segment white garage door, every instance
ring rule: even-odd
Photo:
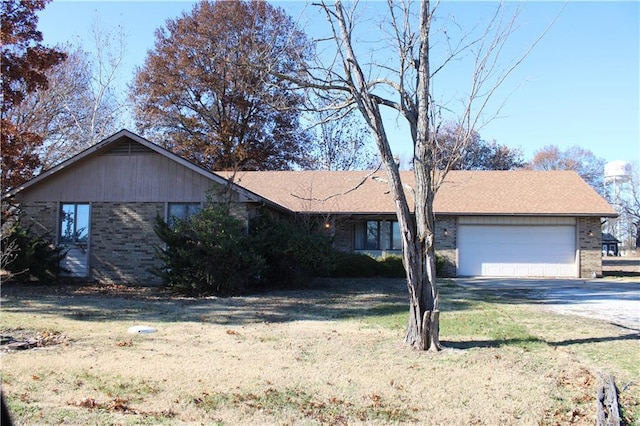
[[[459,265],[458,276],[537,277],[576,277],[575,226],[567,226],[460,225],[458,232]]]

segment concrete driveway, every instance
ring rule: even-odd
[[[540,304],[555,312],[582,316],[604,320],[613,324],[640,331],[640,282],[622,281],[616,281],[603,279],[587,280],[581,279],[526,279],[504,278],[456,278],[455,282],[464,287],[485,292],[508,299],[523,299],[530,303]]]

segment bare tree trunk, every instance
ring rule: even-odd
[[[362,54],[363,62],[356,55],[354,36],[357,2],[349,2],[352,8],[348,10],[341,0],[329,1],[320,0],[316,5],[323,9],[329,25],[330,34],[326,40],[334,40],[336,44],[335,56],[308,68],[308,77],[277,75],[297,83],[301,87],[318,91],[323,100],[330,92],[335,99],[331,104],[332,109],[358,109],[370,129],[387,172],[389,188],[394,200],[403,247],[403,260],[406,271],[410,314],[405,336],[405,343],[418,350],[441,349],[439,337],[439,307],[435,263],[435,223],[433,204],[436,192],[448,173],[467,148],[476,128],[486,116],[486,110],[497,89],[521,62],[540,39],[536,40],[524,54],[516,58],[500,72],[498,59],[505,43],[514,28],[515,17],[505,23],[498,7],[485,31],[476,35],[462,34],[460,42],[451,44],[448,34],[444,32],[450,52],[431,72],[429,54],[432,17],[439,0],[432,9],[429,0],[400,2],[387,0],[385,33],[398,56],[391,61],[378,64]],[[470,87],[461,108],[456,108],[456,121],[460,123],[450,154],[443,158],[438,134],[444,113],[451,112],[432,98],[430,80],[457,58],[470,53],[474,63]],[[389,108],[397,112],[409,126],[413,148],[414,186],[407,192],[413,199],[409,200],[393,157],[380,107]],[[419,7],[419,24],[415,28],[416,9],[412,5]],[[445,164],[440,169],[436,171],[436,164]]]
[[[430,126],[429,37],[431,14],[429,1],[423,1],[420,10],[420,43],[417,62],[417,86],[415,96],[415,105],[417,105],[417,114],[410,120],[414,143],[415,208],[415,216],[416,234],[413,241],[408,241],[405,247],[405,266],[407,270],[407,280],[410,299],[410,317],[404,341],[418,350],[427,350],[432,346],[439,351],[441,347],[439,340],[439,315],[435,266],[435,251],[433,202],[435,193],[433,182],[434,162],[434,146]]]
[[[412,249],[405,250],[404,259],[407,275],[407,283],[410,300],[409,320],[405,335],[405,342],[412,347],[419,350],[428,350],[432,348],[440,351],[441,347],[439,336],[439,311],[437,287],[435,268],[435,251],[433,233],[430,229],[423,238],[419,238]],[[429,221],[433,226],[433,218]]]

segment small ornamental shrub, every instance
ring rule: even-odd
[[[39,235],[32,231],[32,226],[24,227],[19,219],[14,222],[3,226],[1,243],[2,259],[1,269],[10,273],[6,280],[24,283],[28,282],[47,283],[55,282],[62,271],[60,263],[66,255],[66,251],[62,247],[56,246],[51,242],[53,238],[48,234]]]
[[[259,277],[264,267],[264,260],[253,250],[247,237],[241,220],[229,214],[224,205],[211,204],[186,220],[175,219],[170,227],[160,216],[156,219],[155,232],[165,245],[158,248],[158,256],[164,266],[155,271],[169,289],[179,294],[198,295],[235,295],[244,293]]]

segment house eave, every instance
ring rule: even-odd
[[[435,211],[435,216],[476,216],[487,217],[491,216],[508,217],[596,217],[603,218],[601,217],[614,218],[619,216],[617,214],[599,212],[587,213],[568,213],[546,212],[542,213],[538,212],[513,213],[495,212],[451,212],[453,211],[439,212]],[[381,216],[396,215],[396,211],[304,211],[299,213],[311,215],[324,215],[328,216],[332,215],[349,216]]]

